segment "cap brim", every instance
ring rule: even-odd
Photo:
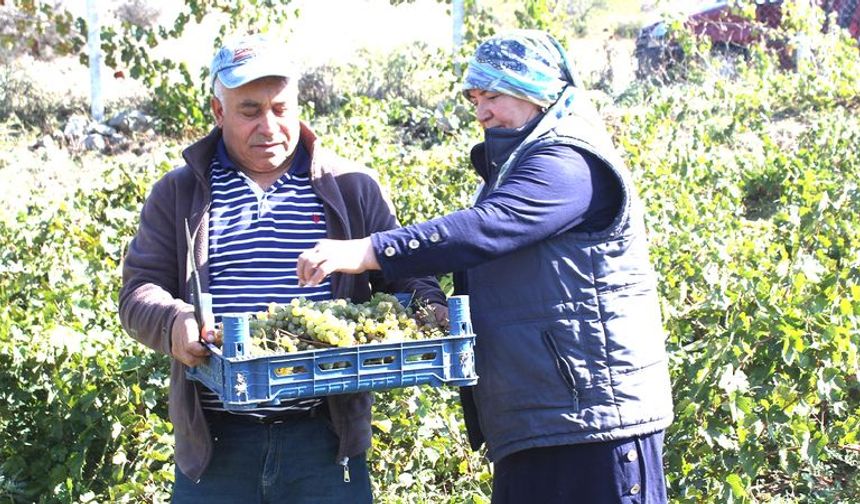
[[[251,60],[239,65],[223,69],[216,76],[226,88],[233,89],[258,79],[271,76],[290,78],[295,75],[295,69],[292,63],[282,57],[276,58],[255,57]]]

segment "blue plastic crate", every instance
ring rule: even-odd
[[[211,347],[212,355],[205,363],[187,371],[187,377],[201,382],[218,394],[227,409],[236,411],[275,405],[286,399],[321,396],[422,385],[439,386],[443,385],[460,386],[474,385],[477,381],[474,365],[474,334],[467,334],[426,340],[373,344],[254,357],[224,357],[218,347]]]

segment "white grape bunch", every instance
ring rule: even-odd
[[[427,305],[419,306],[415,309],[403,307],[392,294],[376,293],[366,303],[354,304],[344,299],[317,301],[297,298],[285,305],[271,304],[266,312],[259,313],[249,318],[249,327],[251,340],[250,355],[268,355],[318,349],[435,338],[447,336],[447,329],[438,323],[431,307]]]

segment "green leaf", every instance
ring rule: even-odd
[[[734,474],[730,474],[726,477],[726,481],[729,485],[731,489],[733,495],[737,498],[744,498],[748,495],[746,487],[740,475]]]

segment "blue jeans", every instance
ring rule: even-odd
[[[499,460],[495,465],[492,504],[517,504],[531,502],[546,504],[665,504],[667,500],[662,455],[664,431],[652,434],[613,441],[529,449],[514,453]]]
[[[196,484],[176,469],[172,503],[177,504],[205,503],[210,504],[266,504],[270,503],[345,504],[372,503],[372,497],[369,477],[365,456],[350,458],[348,462],[349,483],[344,481],[346,473],[344,467],[336,463],[338,440],[326,418],[321,415],[311,418],[290,419],[284,422],[267,425],[250,423],[246,420],[216,418],[209,421],[214,443],[213,457],[200,482]]]

